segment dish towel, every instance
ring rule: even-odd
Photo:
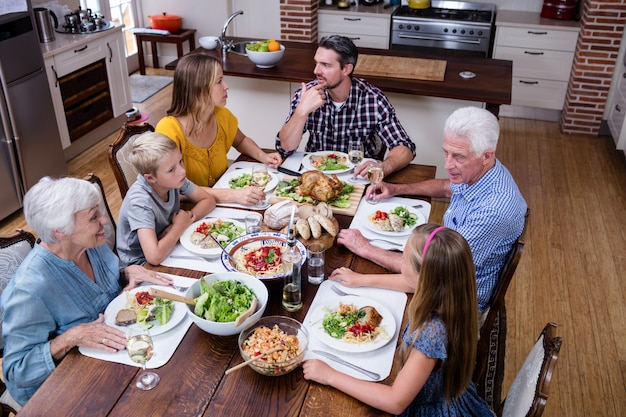
[[[367,221],[367,213],[377,206],[369,203],[363,198],[360,203],[356,213],[349,227],[360,230],[364,237],[370,240],[372,245],[388,250],[402,250],[410,234],[396,237],[376,233],[368,228],[365,224]],[[380,202],[400,205],[404,205],[412,207],[420,204],[424,207],[416,208],[425,218],[427,223],[428,221],[431,209],[431,204],[426,201],[399,197],[393,197]]]
[[[154,345],[154,353],[152,358],[147,363],[145,367],[151,369],[158,368],[166,364],[172,356],[193,322],[187,314],[184,319],[177,326],[166,332],[152,337]],[[79,352],[83,355],[97,359],[139,367],[141,367],[141,365],[132,361],[129,357],[127,350],[121,350],[115,353],[111,353],[96,349],[83,347],[79,347]],[[172,277],[176,285],[189,286],[196,282],[196,279],[166,274]],[[176,308],[187,308],[184,303],[176,302]],[[177,292],[173,288],[171,292]]]
[[[332,367],[356,378],[371,381],[372,379],[359,372],[314,353],[313,350],[322,350],[333,354],[355,365],[379,374],[382,380],[389,376],[392,366],[399,332],[403,330],[401,326],[408,295],[402,292],[369,287],[351,288],[345,287],[338,283],[327,280],[321,284],[304,320],[304,324],[309,334],[309,344],[304,359],[321,359]],[[392,314],[396,324],[396,330],[388,343],[378,349],[369,352],[357,353],[351,353],[337,350],[330,347],[317,338],[312,330],[312,326],[316,324],[310,320],[316,315],[318,309],[328,304],[328,300],[336,299],[338,303],[341,298],[330,288],[335,285],[347,293],[361,296],[375,300],[384,305]]]

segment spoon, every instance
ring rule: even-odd
[[[235,321],[235,327],[238,327],[243,324],[244,321],[252,314],[256,311],[257,306],[258,302],[256,297],[253,297],[249,308],[238,316]]]
[[[173,301],[177,301],[185,303],[190,305],[195,306],[195,299],[172,293],[158,289],[159,288],[150,287],[148,290],[149,294],[155,297],[172,300]]]
[[[284,348],[284,346],[278,346],[266,352],[254,357],[247,360],[237,365],[230,368],[225,371],[225,375],[227,375],[234,371],[244,367],[247,365],[260,359],[262,359],[277,351],[285,349]]]

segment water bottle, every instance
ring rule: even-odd
[[[282,262],[285,274],[284,277],[283,296],[282,305],[288,311],[292,312],[300,310],[302,306],[301,277],[301,272],[302,256],[296,245],[296,240],[293,227],[294,209],[289,227],[286,252],[282,256]]]

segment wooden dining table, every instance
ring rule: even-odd
[[[117,416],[121,417],[142,416],[324,416],[385,416],[389,414],[368,406],[333,388],[306,380],[300,367],[288,374],[275,377],[264,376],[247,367],[226,376],[224,371],[242,362],[237,343],[237,336],[224,337],[207,334],[194,324],[189,329],[169,361],[157,370],[161,379],[157,387],[149,391],[142,391],[135,386],[134,381],[141,369],[137,367],[95,359],[82,355],[76,347],[68,353],[19,413],[19,417],[64,416]],[[303,322],[318,289],[317,285],[309,284],[306,277],[306,268],[303,268],[302,286],[303,308],[291,314],[282,308],[282,282],[267,282],[269,300],[264,315],[284,315]],[[389,272],[368,260],[355,255],[341,245],[334,244],[326,253],[325,272],[327,276],[336,268],[344,266],[358,272],[383,273]],[[394,183],[408,183],[434,178],[436,167],[412,164],[407,167],[386,177],[386,181]],[[155,270],[185,277],[200,278],[207,273],[198,271],[160,266],[149,266]],[[340,228],[349,228],[352,216],[336,215]],[[382,383],[392,383],[400,366],[395,360],[391,373]],[[405,315],[401,328],[407,323]]]

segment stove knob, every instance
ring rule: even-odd
[[[463,28],[461,31],[461,34],[465,34],[466,32]]]
[[[420,26],[419,25],[415,25],[414,28],[415,31],[419,31],[420,30]]]
[[[472,35],[474,35],[474,31],[472,30],[470,30],[469,34]]]
[[[445,33],[449,32],[448,31],[448,28],[444,28],[443,31]]]
[[[483,32],[482,31],[478,31],[478,36],[482,36],[483,34]]]
[[[452,32],[453,33],[457,34],[455,33],[457,33],[457,29],[453,29]]]
[[[403,28],[404,30],[404,25],[403,24],[399,24],[398,28],[402,30]]]
[[[406,30],[410,30],[412,28],[410,24],[409,25],[408,24],[406,28],[408,29]]]

